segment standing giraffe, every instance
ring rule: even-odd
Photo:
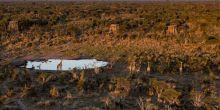
[[[133,60],[130,64],[129,62],[128,69],[130,73],[133,73],[135,69],[135,62]]]
[[[109,70],[112,70],[113,66],[113,61],[110,61],[110,62],[107,67]]]
[[[179,72],[182,73],[183,71],[183,62],[180,62]]]
[[[135,73],[133,72],[137,73],[140,72],[141,67],[141,63],[139,62],[140,63],[133,61],[130,63],[129,63],[128,67],[129,73]]]
[[[94,70],[95,74],[99,74],[100,72],[100,68],[96,66],[95,66]]]
[[[150,64],[150,62],[147,62],[147,70],[146,68],[148,74],[149,72],[150,74],[151,69]]]
[[[137,62],[135,65],[135,71],[136,73],[140,72],[141,66],[141,62]]]
[[[40,70],[41,70],[41,64],[36,67]],[[33,65],[32,66],[33,68]]]
[[[57,66],[57,70],[62,70],[62,66],[63,60],[61,60],[59,64]]]
[[[31,69],[35,69],[34,65],[32,65]]]

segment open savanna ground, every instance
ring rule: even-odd
[[[127,2],[18,2],[0,2],[0,109],[19,109],[23,110],[36,109],[80,109],[97,110],[101,109],[110,110],[131,110],[138,109],[142,110],[173,109],[196,109],[213,110],[220,109],[220,82],[219,78],[220,68],[220,3],[216,2]],[[28,60],[52,59],[87,59],[92,58],[109,62],[107,66],[93,69],[62,71],[44,71],[31,69],[19,68]]]

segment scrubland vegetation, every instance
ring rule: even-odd
[[[174,3],[154,2],[88,2],[29,2],[7,3],[1,2],[0,7],[0,109],[20,109],[24,110],[35,109],[74,109],[97,110],[101,109],[108,110],[172,110],[181,109],[185,110],[194,109],[215,110],[220,109],[219,79],[220,67],[220,3],[204,2],[196,2],[188,3],[178,2]],[[19,68],[20,63],[28,59],[41,59],[44,58],[65,58],[69,59],[88,58],[94,58],[109,61],[108,67],[85,70],[59,71],[41,71]]]

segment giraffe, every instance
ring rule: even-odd
[[[128,65],[129,74],[130,73],[136,72],[136,73],[140,72],[141,66],[141,64],[134,61],[132,62]]]
[[[141,62],[139,62],[135,64],[135,72],[138,72],[136,73],[140,72],[141,66]]]
[[[31,69],[35,69],[34,65],[32,65]]]
[[[57,66],[57,70],[62,70],[62,66],[63,60],[61,60],[59,64]]]
[[[135,62],[134,61],[130,63],[129,62],[128,69],[131,74],[135,69]]]
[[[147,62],[147,70],[146,68],[148,74],[149,72],[150,74],[151,69],[150,64],[150,62]]]
[[[79,79],[79,74],[78,74],[76,69],[74,68],[73,68],[71,73],[71,77],[72,81],[74,81],[78,79]]]
[[[36,67],[40,70],[41,70],[41,64]],[[33,68],[33,65],[32,66]]]
[[[111,69],[112,71],[114,63],[111,61],[110,62],[107,67],[110,71]]]
[[[179,72],[182,73],[183,71],[183,62],[180,62]]]
[[[94,70],[95,74],[99,74],[100,72],[100,68],[96,66],[95,66]]]

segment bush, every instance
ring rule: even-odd
[[[81,34],[83,33],[81,31],[80,28],[77,27],[76,24],[72,23],[69,23],[67,26],[67,33],[77,39],[79,39]]]
[[[20,20],[18,23],[19,31],[21,31],[28,30],[31,26],[35,25],[40,26],[46,26],[48,23],[48,21],[43,19],[23,19],[25,20]]]
[[[174,89],[170,88],[168,89],[166,89],[162,92],[161,97],[163,99],[170,104],[179,104],[179,100],[178,99],[180,96],[182,94]]]

